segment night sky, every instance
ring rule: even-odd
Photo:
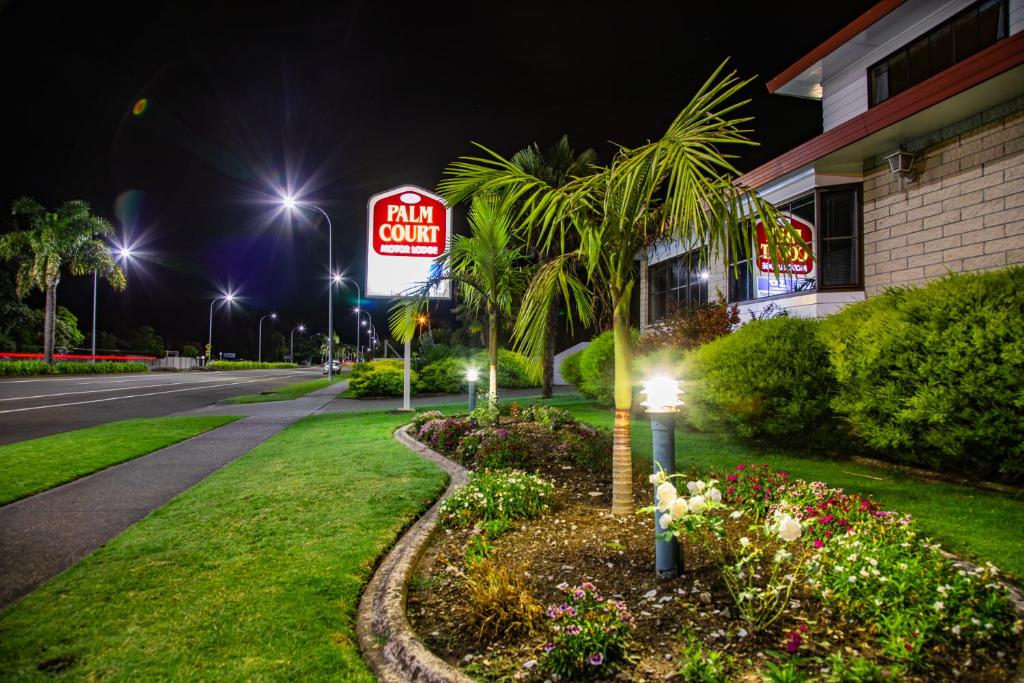
[[[85,199],[146,257],[128,268],[129,290],[120,294],[100,285],[99,329],[118,332],[149,323],[174,347],[206,338],[209,298],[229,286],[244,296],[243,305],[216,319],[215,347],[242,349],[255,334],[257,316],[276,309],[285,334],[297,320],[326,330],[326,230],[314,221],[287,221],[271,201],[282,186],[326,208],[334,220],[336,264],[362,280],[367,197],[404,182],[434,189],[444,166],[478,141],[507,155],[536,140],[546,146],[566,132],[576,148],[594,147],[605,162],[615,142],[630,146],[658,136],[697,88],[725,56],[743,76],[759,76],[748,89],[759,148],[745,153],[738,165],[744,171],[820,133],[819,103],[768,94],[763,84],[875,3],[871,2],[702,3],[480,2],[471,4],[368,2],[193,3],[189,2],[64,2],[0,0],[0,81],[5,125],[0,133],[0,229],[8,229],[10,200],[28,194],[51,206],[68,199]],[[84,332],[89,332],[91,278],[64,276],[57,300],[77,314]],[[335,304],[336,327],[344,342],[354,337],[353,294],[345,293]],[[369,302],[378,330],[386,326],[386,301]],[[132,107],[143,97],[148,106],[137,116]],[[465,223],[457,210],[456,231]]]

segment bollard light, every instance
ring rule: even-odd
[[[466,374],[466,379],[468,383],[468,408],[471,413],[475,409],[476,399],[476,383],[479,378],[479,372],[476,367],[468,367]]]
[[[677,380],[664,376],[658,376],[645,381],[641,393],[647,398],[642,403],[650,414],[653,443],[653,475],[671,475],[675,473],[675,461],[674,438],[675,414],[683,403],[680,398],[682,391]],[[683,568],[677,539],[662,540],[656,537],[656,571],[658,578],[675,578]],[[655,534],[661,530],[660,521],[663,511],[658,510],[656,488],[655,491]]]

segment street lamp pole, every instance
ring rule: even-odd
[[[307,203],[310,207],[315,209],[321,213],[327,221],[329,242],[328,253],[329,270],[328,317],[328,380],[329,384],[333,382],[333,358],[334,354],[333,339],[333,286],[338,283],[340,277],[335,274],[333,266],[333,227],[329,216],[325,210],[315,204]],[[282,201],[285,208],[292,209],[300,204],[292,196],[283,196]]]
[[[93,276],[92,307],[91,349],[91,360],[94,364],[96,360],[96,338],[97,316],[97,299],[98,273],[94,269]]]
[[[293,328],[290,334],[290,362],[295,363],[294,350],[294,332],[297,330],[304,333],[305,328],[303,324],[299,324],[299,325]]]
[[[272,313],[264,316],[260,318],[258,326],[258,362],[262,362],[262,324],[263,320],[269,317],[273,320],[277,318],[276,313]]]
[[[360,363],[361,357],[361,350],[360,346],[361,342],[360,333],[360,317],[358,314],[361,310],[361,290],[355,278],[344,278],[345,281],[349,281],[357,289],[357,304],[356,308],[357,316],[357,327],[356,350],[356,361]]]
[[[212,359],[212,341],[213,319],[213,314],[214,304],[221,299],[230,304],[234,299],[234,295],[230,292],[222,296],[214,298],[211,302],[209,312],[209,325],[208,342],[206,350],[207,362],[208,364]]]

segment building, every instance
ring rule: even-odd
[[[816,256],[812,261],[794,247],[783,265],[784,275],[777,279],[757,256],[746,261],[727,255],[708,264],[697,245],[664,244],[641,255],[641,327],[655,323],[675,306],[705,302],[718,291],[740,306],[743,320],[773,304],[799,316],[822,316],[892,286],[921,284],[950,272],[980,271],[1024,262],[1024,0],[884,0],[766,84],[771,93],[821,100],[823,133],[745,174],[740,180],[788,214]]]

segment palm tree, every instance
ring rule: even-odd
[[[44,360],[52,365],[53,355],[57,287],[60,281],[61,270],[66,267],[74,275],[82,275],[94,272],[103,277],[116,289],[121,290],[127,285],[124,273],[114,260],[108,245],[102,238],[112,236],[115,228],[105,219],[93,215],[88,204],[80,200],[66,202],[54,211],[48,211],[34,199],[24,197],[13,201],[12,208],[16,228],[23,220],[26,226],[0,237],[0,257],[6,260],[17,259],[16,288],[18,296],[23,297],[35,287],[45,292],[44,338]]]
[[[544,150],[535,142],[512,156],[511,163],[525,173],[541,180],[551,187],[558,188],[564,186],[572,179],[590,173],[597,161],[597,156],[593,149],[587,149],[577,155],[567,136],[563,135],[555,145]],[[559,305],[555,299],[549,309],[544,330],[542,369],[542,398],[551,398],[553,391],[555,346],[558,328]],[[524,246],[533,251],[541,266],[555,255],[550,244],[547,249],[538,249],[527,240]],[[567,245],[563,239],[557,246],[558,251],[565,252]],[[563,230],[563,238],[572,236]]]
[[[513,243],[511,218],[498,197],[481,193],[473,196],[469,218],[470,236],[454,235],[449,251],[436,259],[441,268],[438,273],[392,307],[391,328],[396,339],[410,339],[414,333],[417,317],[427,303],[429,294],[441,281],[448,280],[457,285],[466,311],[484,311],[487,321],[487,343],[489,370],[489,406],[497,403],[497,369],[499,321],[511,315],[513,304],[527,287],[529,273],[521,267],[525,254]]]
[[[718,257],[724,248],[734,255],[749,254],[752,247],[751,214],[779,224],[779,213],[768,203],[735,182],[739,174],[720,147],[728,145],[754,145],[743,126],[750,118],[737,118],[734,112],[747,101],[735,102],[734,97],[750,80],[740,80],[733,72],[723,76],[724,62],[676,117],[661,138],[635,148],[619,147],[610,165],[556,187],[481,145],[483,157],[463,157],[449,165],[438,188],[451,205],[482,192],[500,194],[517,210],[517,222],[530,232],[527,238],[541,249],[558,254],[537,270],[523,299],[513,336],[518,347],[531,356],[539,355],[553,294],[562,293],[571,314],[584,322],[592,321],[595,309],[592,289],[602,291],[610,300],[615,348],[615,418],[613,436],[613,514],[628,514],[633,510],[630,412],[632,396],[629,302],[637,277],[635,258],[640,251],[661,240],[677,239],[686,244],[704,244],[711,256]],[[558,253],[564,230],[572,230],[574,247]],[[791,226],[782,221],[783,239],[795,236]],[[776,252],[777,235],[771,235],[770,251]]]

